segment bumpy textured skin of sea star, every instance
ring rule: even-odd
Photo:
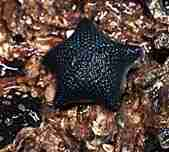
[[[119,104],[119,99],[121,94],[121,90],[120,88],[123,80],[129,67],[140,55],[141,49],[133,46],[123,45],[117,42],[109,40],[103,33],[98,31],[93,23],[89,19],[85,18],[80,21],[74,33],[66,40],[61,44],[51,49],[44,58],[42,63],[50,70],[55,73],[58,80],[58,86],[55,100],[57,104],[61,106],[71,101],[75,102],[82,101],[78,99],[90,99],[95,101],[98,97],[100,101],[104,101],[105,105],[110,109],[115,108],[115,104]]]

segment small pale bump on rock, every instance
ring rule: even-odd
[[[46,87],[45,92],[45,97],[47,102],[50,102],[54,100],[55,95],[56,91],[55,90],[55,86],[52,84],[50,84]]]

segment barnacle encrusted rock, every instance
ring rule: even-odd
[[[40,107],[40,100],[37,98],[35,98],[31,97],[29,93],[25,93],[18,91],[14,89],[11,89],[10,92],[5,95],[1,96],[0,97],[0,143],[0,148],[10,143],[12,143],[18,131],[19,132],[22,128],[27,127],[37,127],[39,126],[41,122]]]

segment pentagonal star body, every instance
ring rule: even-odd
[[[113,108],[115,104],[119,103],[119,98],[121,94],[120,86],[122,82],[128,68],[140,55],[140,50],[135,47],[121,44],[117,42],[109,40],[103,33],[98,31],[93,23],[89,19],[83,18],[72,35],[72,36],[66,40],[61,44],[51,49],[44,58],[43,62],[46,67],[56,74],[58,80],[58,84],[56,96],[56,100],[57,104],[62,105],[70,101],[76,101],[80,99],[92,99],[101,98],[108,107]]]

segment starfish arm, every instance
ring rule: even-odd
[[[46,67],[51,71],[54,72],[58,72],[62,70],[64,63],[64,49],[65,49],[63,45],[64,44],[59,44],[59,45],[54,47],[50,49],[43,59],[42,62],[42,64]]]

